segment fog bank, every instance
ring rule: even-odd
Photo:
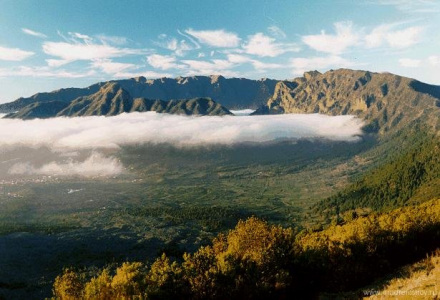
[[[215,117],[211,116],[193,117],[148,112],[123,114],[112,117],[91,117],[61,118],[26,120],[10,119],[0,119],[0,148],[8,149],[21,146],[36,148],[41,147],[47,147],[55,151],[71,151],[78,149],[119,148],[120,146],[150,143],[155,144],[167,143],[180,147],[212,145],[234,145],[245,142],[262,143],[278,140],[313,139],[326,139],[336,141],[356,141],[362,133],[362,122],[354,116],[330,116],[315,114],[293,114],[258,116],[233,116]]]

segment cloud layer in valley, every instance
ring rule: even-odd
[[[362,121],[352,116],[340,116],[334,117],[315,114],[294,114],[263,116],[248,116],[238,117],[234,116],[218,117],[191,117],[148,112],[124,114],[112,117],[92,117],[39,119],[26,121],[15,119],[0,119],[0,149],[10,149],[16,147],[29,147],[34,148],[47,147],[53,151],[63,152],[81,149],[118,148],[124,145],[132,145],[150,143],[155,144],[168,143],[178,147],[220,145],[233,145],[245,142],[256,143],[262,143],[277,140],[287,140],[304,138],[309,139],[323,138],[338,141],[355,141],[361,133]]]
[[[123,173],[124,169],[121,163],[115,157],[106,157],[97,152],[93,152],[88,158],[81,162],[69,159],[65,162],[60,163],[55,161],[42,165],[41,167],[37,167],[28,162],[24,163],[16,163],[9,169],[8,173],[14,175],[44,175],[67,176],[98,177],[106,177],[118,175]]]

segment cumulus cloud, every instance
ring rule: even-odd
[[[99,69],[102,71],[107,74],[115,74],[117,75],[119,73],[127,70],[136,68],[136,64],[113,62],[112,60],[108,59],[104,59],[100,60],[96,60],[91,63],[91,67]]]
[[[440,56],[434,55],[428,57],[428,63],[433,66],[437,66],[440,65]]]
[[[238,35],[232,32],[228,32],[224,30],[202,30],[198,31],[190,28],[184,31],[188,34],[192,36],[197,39],[200,43],[208,45],[208,46],[225,48],[236,47],[238,46],[241,39],[238,36]]]
[[[176,59],[176,57],[168,55],[167,55],[154,54],[147,57],[147,61],[152,67],[157,68],[163,70],[173,69],[176,68],[181,68],[182,66],[177,64]]]
[[[350,67],[356,64],[337,55],[330,55],[332,56],[324,57],[298,58],[291,59],[291,65],[293,69],[293,75],[300,75],[307,71],[312,70],[320,70],[327,69],[333,67],[341,68],[342,67]]]
[[[298,52],[299,48],[293,44],[289,44],[277,43],[275,38],[270,37],[260,32],[253,35],[249,36],[248,42],[243,45],[243,48],[246,53],[263,57],[275,57],[287,52]]]
[[[421,64],[421,60],[417,59],[401,58],[403,59],[399,59],[399,64],[404,67],[415,68],[420,66]]]
[[[24,32],[26,34],[37,37],[42,38],[47,38],[47,36],[45,34],[38,32],[35,31],[27,28],[22,28],[22,32]]]
[[[21,61],[35,54],[34,52],[22,50],[17,48],[9,48],[0,46],[0,60],[11,61]]]
[[[107,177],[121,174],[124,170],[123,166],[116,158],[110,157],[106,157],[97,152],[93,152],[88,158],[81,162],[76,161],[69,159],[65,162],[60,163],[55,161],[45,164],[40,167],[36,167],[30,163],[15,163],[8,171],[8,173],[14,175],[44,175],[67,176],[99,177]]]
[[[394,29],[398,24],[385,24],[376,27],[369,34],[365,36],[365,41],[366,47],[371,48],[379,47],[384,45],[393,48],[406,48],[411,46],[419,42],[422,31],[423,32],[424,28],[420,26],[414,26],[403,29],[398,30]]]
[[[247,56],[239,54],[235,54],[231,53],[233,54],[227,54],[227,57],[228,61],[234,64],[240,65],[241,64],[248,63],[252,64],[255,69],[259,71],[263,71],[269,69],[276,69],[283,68],[284,66],[280,64],[274,63],[267,63],[254,59],[251,58]]]
[[[187,70],[186,75],[211,75],[220,74],[226,76],[237,76],[239,74],[229,69],[236,65],[228,60],[218,59],[214,59],[210,61],[194,60],[182,60],[181,63],[187,66]]]
[[[335,30],[335,34],[328,34],[323,30],[320,34],[316,35],[307,35],[302,37],[302,41],[311,48],[320,52],[330,53],[335,55],[343,53],[346,49],[357,44],[360,38],[359,34],[354,31],[352,22],[338,22],[334,24]]]
[[[165,34],[160,34],[158,37],[159,41],[156,41],[155,44],[160,47],[173,51],[175,55],[179,56],[183,56],[189,51],[196,50],[201,48],[199,44],[190,36],[184,33],[183,34],[180,30],[176,30],[180,35],[184,37],[184,39],[179,40],[174,37],[170,37]]]
[[[69,152],[77,150],[106,148],[117,149],[124,145],[136,145],[148,143],[156,144],[169,143],[176,146],[182,147],[206,145],[233,145],[245,142],[262,143],[277,140],[311,139],[322,138],[339,141],[343,140],[354,141],[361,132],[362,121],[352,116],[339,116],[335,117],[315,114],[294,114],[259,116],[233,116],[217,117],[211,116],[193,117],[146,112],[125,114],[112,117],[90,117],[39,119],[25,121],[16,119],[0,119],[0,149],[12,149],[16,147],[27,147],[36,148],[47,147],[53,151],[60,152]]]
[[[409,47],[417,43],[421,40],[421,35],[425,28],[421,26],[414,26],[402,28],[403,23],[399,23],[383,24],[375,27],[369,32],[364,28],[355,28],[352,21],[334,23],[335,33],[329,34],[322,30],[320,34],[302,36],[302,41],[311,48],[319,52],[328,53],[335,55],[339,55],[354,47],[363,47],[370,48],[387,47],[395,49],[401,49]]]

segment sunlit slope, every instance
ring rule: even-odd
[[[366,122],[365,131],[383,133],[398,130],[410,125],[419,120],[431,128],[438,128],[439,124],[440,87],[422,83],[416,80],[388,73],[377,73],[366,71],[360,71],[343,69],[329,71],[322,74],[316,71],[305,73],[304,77],[296,78],[289,82],[280,82],[276,85],[274,94],[266,105],[257,110],[255,114],[288,113],[318,113],[334,115],[351,114],[358,116]]]
[[[91,116],[114,116],[122,113],[154,111],[160,113],[165,113],[185,115],[232,115],[229,110],[209,98],[199,98],[179,100],[171,100],[167,101],[159,100],[153,100],[142,98],[134,98],[124,89],[119,84],[111,82],[104,85],[95,93],[91,95],[78,98],[69,103],[60,101],[42,102],[38,102],[30,104],[21,109],[17,112],[9,114],[5,118],[33,119],[36,118],[45,118],[66,116],[68,117]]]
[[[269,79],[254,80],[242,78],[226,78],[222,76],[193,76],[187,77],[148,79],[141,77],[105,82],[96,83],[86,88],[67,88],[49,92],[39,93],[27,98],[20,98],[12,102],[0,105],[0,113],[9,113],[17,111],[30,104],[38,102],[48,102],[57,101],[69,103],[80,97],[86,97],[98,92],[100,88],[108,84],[118,84],[134,98],[158,99],[166,101],[174,99],[211,98],[215,100],[222,105],[230,109],[237,108],[255,108],[265,103],[271,96],[278,81]]]
[[[438,250],[432,255],[428,254],[426,258],[414,264],[406,266],[398,270],[390,279],[386,279],[378,282],[378,284],[367,287],[362,290],[362,294],[366,296],[363,299],[377,300],[382,299],[395,299],[410,300],[415,299],[428,300],[437,299],[440,294],[440,251]]]

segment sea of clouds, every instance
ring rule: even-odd
[[[185,116],[146,112],[125,114],[109,117],[98,116],[88,117],[23,120],[15,119],[0,119],[0,151],[12,151],[16,148],[47,148],[61,156],[67,157],[61,162],[53,161],[41,166],[36,167],[28,162],[18,162],[9,169],[9,174],[27,174],[95,176],[110,176],[122,173],[124,169],[120,162],[113,157],[107,157],[100,153],[99,149],[118,149],[125,145],[160,144],[169,144],[179,147],[193,147],[217,145],[232,146],[242,143],[265,143],[279,140],[320,139],[335,141],[357,141],[362,133],[362,122],[354,116],[330,116],[315,114],[293,114],[258,116]],[[82,161],[68,154],[84,150],[92,151],[89,157]]]
[[[156,144],[167,143],[180,147],[212,145],[233,145],[246,142],[261,143],[277,140],[312,139],[322,138],[335,141],[356,141],[362,133],[362,122],[354,116],[330,116],[315,114],[292,114],[257,116],[225,116],[221,117],[211,116],[193,117],[148,112],[124,114],[111,117],[96,116],[90,117],[37,119],[31,120],[7,119],[0,119],[0,148],[5,148],[24,146],[35,148],[44,146],[56,151],[70,151],[80,149],[115,148],[125,145],[131,145],[151,143]]]
[[[118,175],[124,172],[124,168],[120,162],[114,157],[105,157],[100,153],[94,152],[82,162],[69,159],[65,162],[59,162],[53,161],[38,167],[35,166],[28,162],[15,164],[8,170],[9,174],[16,175],[42,175],[65,176],[99,177],[106,177]]]

